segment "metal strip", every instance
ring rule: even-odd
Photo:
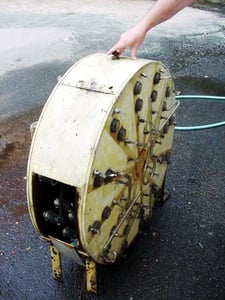
[[[51,236],[50,235],[50,239],[52,243],[58,250],[61,253],[67,257],[73,260],[78,264],[84,266],[84,264],[77,252],[74,246],[72,245],[59,240]]]

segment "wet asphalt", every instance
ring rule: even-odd
[[[135,13],[141,16],[145,8],[149,7],[148,1],[142,1],[142,8],[137,1],[132,1],[134,11],[130,10],[130,3],[122,5],[124,12],[117,12],[120,5],[119,0],[109,6],[98,3],[99,7],[91,11],[86,8],[87,0],[82,6],[75,1],[75,9],[66,1],[58,1],[51,7],[41,7],[34,1],[34,6],[18,5],[13,0],[10,6],[3,0],[0,5],[0,38],[4,42],[1,47],[0,96],[0,286],[0,299],[32,299],[155,299],[225,299],[225,223],[224,219],[225,205],[225,127],[196,131],[175,132],[173,154],[167,178],[166,188],[170,191],[171,197],[164,205],[155,207],[152,218],[142,229],[134,243],[129,249],[125,258],[111,266],[98,266],[98,296],[85,293],[85,274],[83,268],[63,257],[63,285],[52,280],[48,245],[38,237],[31,223],[27,209],[25,183],[27,159],[31,140],[29,130],[30,124],[37,119],[45,102],[57,81],[57,77],[64,74],[71,65],[80,58],[94,52],[105,52],[117,39],[120,33],[132,24]],[[183,94],[214,95],[225,96],[225,55],[224,36],[225,28],[224,15],[220,10],[206,11],[195,9],[188,9],[171,21],[155,29],[147,38],[139,52],[140,57],[159,60],[166,64],[173,75],[177,91]],[[221,101],[183,101],[177,113],[177,121],[179,126],[208,124],[225,120],[225,103]]]

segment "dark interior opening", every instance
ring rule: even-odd
[[[78,196],[77,192],[76,187],[68,185],[52,179],[36,174],[34,174],[33,177],[32,188],[33,186],[33,202],[36,221],[39,229],[42,235],[48,237],[49,235],[54,237],[65,242],[70,243],[76,246],[78,245],[77,216],[77,206]]]

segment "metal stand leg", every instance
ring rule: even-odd
[[[61,257],[60,253],[55,246],[51,245],[50,246],[51,261],[52,267],[53,278],[58,281],[62,281],[62,276],[61,261]]]
[[[96,281],[97,276],[96,267],[96,263],[92,260],[88,258],[86,260],[86,284],[87,290],[88,292],[97,293],[97,279]]]

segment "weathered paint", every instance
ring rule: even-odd
[[[95,54],[82,59],[71,68],[58,83],[49,98],[43,110],[35,130],[29,156],[27,176],[27,185],[28,205],[32,221],[37,230],[47,239],[53,241],[54,233],[51,238],[40,225],[47,220],[37,220],[37,209],[38,204],[34,194],[35,174],[51,179],[53,186],[55,182],[76,188],[76,193],[74,211],[76,228],[76,238],[78,242],[69,244],[62,241],[63,248],[62,253],[67,255],[66,247],[71,248],[75,262],[78,258],[79,253],[83,253],[90,260],[100,263],[112,263],[126,250],[137,235],[140,222],[149,218],[155,201],[162,198],[169,156],[172,149],[174,127],[175,111],[178,106],[175,96],[173,81],[165,65],[159,62],[142,59],[132,60],[128,58],[123,58],[114,60],[104,54]],[[57,223],[55,217],[56,207],[50,202],[54,209],[52,213],[53,222]],[[59,230],[64,219],[60,219],[60,223],[55,225],[55,231]],[[40,212],[38,218],[43,218]]]

